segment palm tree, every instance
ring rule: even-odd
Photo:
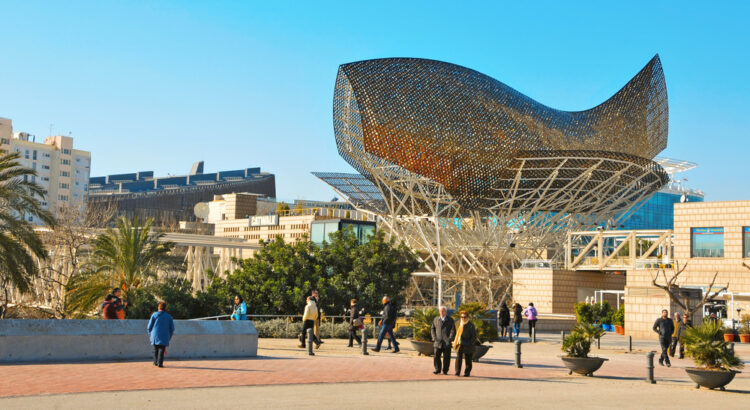
[[[113,287],[120,287],[126,296],[129,289],[141,288],[155,278],[159,269],[175,263],[169,257],[169,253],[174,247],[174,243],[162,241],[164,233],[151,233],[153,222],[151,218],[141,225],[137,217],[132,221],[124,217],[119,217],[116,228],[108,228],[106,232],[100,235],[93,241],[91,254],[86,268],[79,274],[73,276],[68,285],[69,297],[66,309],[69,313],[88,313]]]
[[[38,259],[46,259],[47,253],[42,241],[34,230],[32,224],[25,218],[29,216],[36,216],[48,225],[54,225],[54,220],[50,212],[42,208],[40,200],[45,197],[46,191],[34,182],[31,177],[36,175],[37,171],[21,166],[17,160],[21,154],[15,153],[0,155],[0,279],[5,295],[4,306],[7,302],[11,285],[21,292],[28,292],[31,286],[31,279],[39,273]],[[4,307],[0,313],[6,312]]]

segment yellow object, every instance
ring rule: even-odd
[[[455,338],[453,344],[453,348],[457,351],[459,350],[460,346],[461,335],[462,335],[464,325],[463,321],[460,321],[460,324],[457,330]]]
[[[310,320],[316,320],[318,316],[318,310],[316,304],[313,302],[309,302],[305,307],[305,308],[303,316],[303,321]]]

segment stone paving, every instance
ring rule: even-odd
[[[136,361],[96,363],[24,364],[1,365],[0,397],[71,393],[233,386],[261,386],[295,384],[354,382],[456,380],[455,376],[432,375],[432,358],[418,357],[406,341],[401,342],[402,353],[394,354],[383,351],[363,357],[358,349],[345,347],[346,341],[333,339],[327,341],[313,358],[295,347],[296,341],[288,339],[260,339],[259,357],[250,359],[194,360],[165,361],[165,368],[156,368],[148,361]],[[581,375],[568,375],[559,358],[559,344],[550,336],[535,344],[523,343],[522,369],[514,367],[514,345],[509,343],[494,343],[488,354],[479,363],[475,363],[471,380],[508,380],[581,379]],[[646,374],[644,349],[627,354],[620,346],[607,347],[603,345],[601,350],[593,349],[592,355],[610,359],[596,374],[596,378],[618,380],[643,380]],[[692,361],[674,359],[672,368],[656,366],[656,381],[666,381],[687,387],[693,386],[682,368],[692,366]],[[750,373],[741,373],[729,387],[737,391],[750,392]],[[738,354],[746,360],[750,358],[750,345],[738,345]],[[645,340],[640,346],[649,346]]]

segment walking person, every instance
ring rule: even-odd
[[[692,325],[687,315],[688,314],[683,314],[682,319],[679,323],[676,332],[676,342],[674,339],[672,349],[673,355],[679,342],[679,354],[678,358],[683,360],[684,356],[685,346],[682,340],[688,328],[693,326]]]
[[[517,338],[520,332],[521,325],[523,318],[522,314],[523,310],[522,306],[518,303],[514,303],[513,310],[514,315],[513,320],[513,330]]]
[[[118,319],[116,311],[116,308],[113,303],[114,295],[108,294],[105,298],[105,300],[102,304],[101,308],[102,312],[102,318],[106,320],[114,320]]]
[[[674,313],[674,317],[673,322],[674,330],[672,336],[669,352],[670,357],[674,358],[677,347],[679,340],[678,332],[679,332],[682,321],[681,317],[679,313]]]
[[[322,314],[323,314],[321,301],[320,300],[320,296],[318,290],[313,290],[311,293],[311,297],[312,297],[316,305],[318,312],[317,318],[315,321],[314,333],[316,342],[316,348],[320,348],[320,346],[323,342],[321,338],[321,326],[320,326]]]
[[[527,308],[523,312],[523,316],[527,317],[528,321],[529,329],[529,338],[532,338],[533,331],[534,331],[537,320],[537,311],[534,306],[533,302],[530,302]]]
[[[153,314],[148,323],[147,330],[149,334],[150,341],[153,347],[154,361],[154,366],[163,367],[163,364],[166,348],[169,344],[175,330],[174,323],[172,316],[166,312],[166,303],[162,300],[158,305],[158,311]]]
[[[362,344],[361,338],[358,333],[363,327],[363,323],[360,317],[361,312],[357,304],[357,299],[351,299],[350,303],[349,324],[349,338],[348,347],[353,347],[353,342],[355,339],[360,347]]]
[[[397,312],[390,299],[388,296],[384,296],[382,300],[384,307],[382,320],[380,321],[381,327],[375,348],[370,349],[375,352],[379,352],[382,344],[383,338],[387,335],[393,346],[393,350],[392,353],[397,353],[400,351],[399,344],[396,340],[394,330]]]
[[[297,346],[300,348],[306,348],[307,330],[310,329],[314,329],[315,325],[318,315],[318,311],[317,306],[314,301],[312,297],[307,297],[303,317],[303,325],[302,332],[300,336],[300,344]],[[312,341],[317,342],[314,337]]]
[[[669,317],[668,310],[664,309],[662,312],[662,316],[656,320],[653,326],[653,329],[659,336],[660,345],[662,350],[660,355],[659,364],[663,366],[671,367],[668,352],[671,342],[671,338],[674,331],[674,325],[672,321]]]
[[[478,335],[475,326],[470,320],[466,311],[460,311],[460,322],[456,334],[453,347],[457,352],[455,371],[455,376],[460,376],[463,361],[465,360],[466,364],[464,375],[464,377],[469,377],[472,369],[472,364],[473,354]]]
[[[509,327],[510,323],[510,311],[506,302],[501,302],[498,315],[499,315],[498,321],[500,329],[500,337],[505,338],[509,335],[511,331]]]
[[[450,367],[450,358],[452,342],[456,335],[456,330],[454,320],[447,315],[447,309],[442,305],[439,310],[440,315],[434,319],[431,328],[431,333],[435,351],[434,356],[434,374],[438,374],[442,371],[443,375],[447,375]]]
[[[247,311],[247,307],[244,301],[240,295],[236,295],[234,299],[235,304],[233,308],[233,312],[231,316],[231,320],[246,320]]]

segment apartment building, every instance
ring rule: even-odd
[[[0,153],[16,152],[20,154],[19,164],[37,171],[37,176],[30,176],[31,180],[37,183],[48,192],[42,202],[42,206],[54,213],[63,206],[85,206],[90,173],[90,152],[73,148],[73,138],[59,135],[46,137],[43,143],[35,141],[35,137],[25,132],[13,132],[11,119],[0,118]],[[40,224],[38,218],[31,216],[24,216],[29,222]]]

